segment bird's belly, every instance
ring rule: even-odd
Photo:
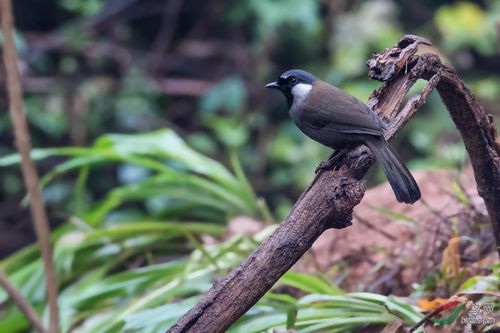
[[[338,132],[322,129],[315,129],[302,126],[298,126],[302,132],[312,139],[322,144],[335,149],[341,149],[352,145],[360,141],[357,135],[350,134]]]
[[[291,117],[294,121],[298,128],[305,134],[312,139],[322,144],[335,149],[342,149],[345,147],[351,146],[353,144],[359,142],[359,135],[338,132],[322,128],[317,128],[311,127],[307,125],[301,121],[301,110],[293,104],[289,111]]]

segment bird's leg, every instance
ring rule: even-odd
[[[330,156],[327,160],[322,161],[317,167],[315,171],[316,175],[319,171],[324,170],[328,170],[332,169],[332,168],[336,162],[340,160],[345,154],[347,150],[335,150]]]

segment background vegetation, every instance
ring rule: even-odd
[[[499,117],[500,73],[499,37],[500,1],[339,1],[261,0],[257,1],[131,0],[49,0],[45,1],[17,0],[14,4],[26,106],[36,159],[43,178],[43,192],[49,211],[55,245],[55,259],[60,279],[61,326],[65,332],[157,332],[168,327],[206,292],[214,279],[238,264],[272,229],[272,224],[284,217],[313,175],[314,168],[330,151],[305,137],[290,123],[283,98],[264,90],[263,85],[288,68],[303,68],[365,100],[380,83],[367,81],[365,61],[374,53],[392,45],[406,32],[430,38],[444,61],[453,65],[481,101],[487,112]],[[423,317],[411,300],[401,300],[344,284],[341,269],[350,263],[340,260],[328,270],[291,272],[232,328],[231,332],[257,332],[272,329],[296,328],[302,332],[343,332],[365,329],[367,324],[384,324],[401,317],[409,326]],[[45,313],[42,264],[33,237],[8,113],[0,113],[0,266],[40,313]],[[447,168],[460,175],[468,163],[463,145],[438,96],[434,95],[393,144],[412,169]],[[487,290],[498,283],[498,268],[463,275],[447,273],[446,267],[427,269],[414,289],[414,301],[424,295],[446,297],[482,282]],[[20,332],[28,330],[25,318],[0,290],[0,332]],[[449,189],[468,207],[472,205],[460,187]],[[370,186],[385,180],[375,169],[368,179]],[[406,216],[385,210],[391,220],[408,222]],[[469,226],[484,220],[484,215],[468,215]],[[240,234],[237,226],[259,229],[249,235]],[[455,237],[460,237],[463,229],[448,227]],[[446,242],[436,248],[440,256],[446,247]],[[6,98],[0,98],[0,106],[6,111]]]

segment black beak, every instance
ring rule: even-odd
[[[280,87],[278,83],[276,82],[271,82],[267,84],[264,86],[267,88],[278,88]]]

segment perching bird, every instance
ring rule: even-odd
[[[302,70],[289,70],[281,75],[277,81],[269,83],[265,87],[279,89],[285,96],[288,103],[290,116],[301,131],[314,140],[336,150],[350,148],[357,144],[363,144],[369,147],[381,165],[398,201],[412,204],[421,198],[420,190],[414,178],[386,141],[383,136],[386,125],[367,105],[340,89],[329,84]]]

